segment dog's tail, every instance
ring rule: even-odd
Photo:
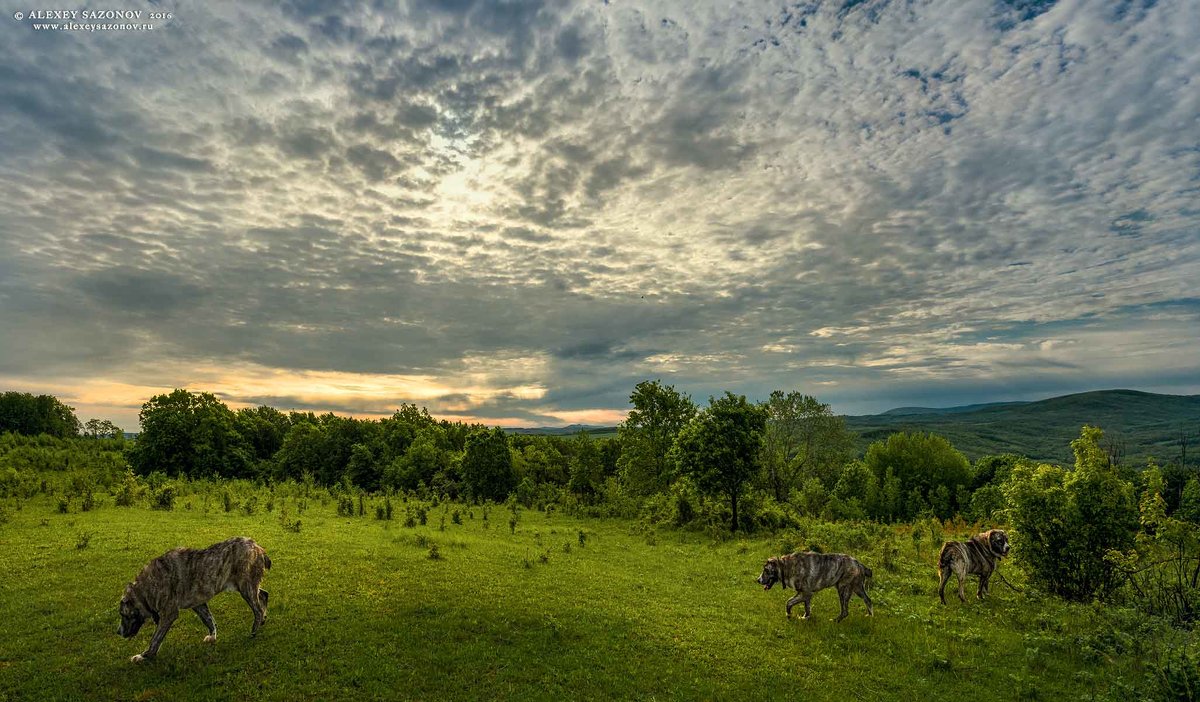
[[[941,550],[938,561],[938,568],[939,576],[948,569],[952,565],[955,553],[953,544],[950,542],[945,542]]]
[[[864,585],[865,589],[869,590],[873,588],[873,570],[860,562],[859,564],[862,569],[864,580]]]

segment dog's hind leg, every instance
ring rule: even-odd
[[[268,608],[269,594],[266,590],[260,588],[258,591],[259,598],[262,608],[264,624],[265,622]]]
[[[251,635],[256,636],[258,631],[265,621],[265,609],[259,597],[259,589],[253,585],[245,585],[239,588],[239,592],[254,614],[254,623],[252,627]]]
[[[838,592],[840,604],[840,612],[834,621],[839,622],[848,616],[849,611],[848,606],[852,593],[851,588],[843,588],[839,587]]]
[[[178,611],[164,612],[160,617],[157,628],[151,638],[149,646],[143,653],[136,655],[131,658],[131,662],[138,663],[156,656],[158,650],[170,629],[178,616]]]
[[[941,604],[945,605],[946,603],[944,592],[945,588],[950,576],[950,572],[949,569],[939,569],[940,582],[939,589],[939,595]]]
[[[868,595],[864,584],[860,582],[857,586],[856,593],[866,603],[868,617],[873,615],[873,607],[872,602]]]
[[[963,603],[967,602],[965,595],[965,582],[966,578],[964,574],[956,572],[955,574],[958,580],[958,596]]]
[[[209,634],[204,639],[204,643],[215,643],[217,639],[217,631],[215,622],[206,604],[202,604],[192,609],[197,614],[208,630]]]

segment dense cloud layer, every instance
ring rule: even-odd
[[[150,32],[40,32],[4,11],[0,40],[0,385],[60,394],[86,414],[131,420],[148,395],[177,385],[218,391],[229,402],[378,414],[412,400],[437,413],[512,425],[616,420],[637,380],[661,377],[700,398],[727,388],[761,398],[775,388],[804,390],[853,413],[898,405],[975,402],[1112,386],[1199,392],[1200,170],[1199,5],[1184,1],[826,2],[656,5],[445,0],[406,4],[294,2],[273,10],[226,2],[170,7],[176,19]]]

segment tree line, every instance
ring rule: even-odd
[[[944,438],[923,432],[899,432],[871,444],[862,456],[855,455],[853,435],[827,405],[803,393],[777,391],[758,404],[729,391],[701,406],[671,386],[650,380],[636,385],[630,396],[631,410],[613,438],[594,438],[583,431],[573,437],[509,434],[498,428],[435,419],[423,408],[405,404],[390,417],[374,420],[255,407],[232,410],[211,393],[178,390],[149,398],[139,416],[142,430],[135,441],[125,441],[119,428],[96,419],[81,425],[72,409],[52,397],[5,392],[0,401],[0,498],[47,491],[44,471],[68,471],[78,493],[88,492],[89,467],[109,485],[141,478],[158,486],[172,478],[226,478],[325,485],[346,496],[357,492],[406,493],[422,498],[522,503],[527,507],[559,507],[585,514],[636,517],[648,522],[736,531],[800,528],[804,520],[902,522],[956,519],[1009,525],[1020,535],[1016,550],[1038,584],[1059,595],[1080,600],[1133,591],[1154,611],[1188,623],[1200,615],[1200,477],[1185,466],[1165,470],[1152,463],[1137,471],[1116,461],[1100,429],[1086,425],[1073,443],[1074,466],[1039,464],[1012,454],[985,456],[972,464]]]

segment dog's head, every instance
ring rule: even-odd
[[[986,538],[990,552],[998,558],[1003,558],[1009,553],[1010,546],[1006,532],[998,529],[993,529],[983,534]]]
[[[767,560],[760,575],[756,580],[758,584],[763,585],[764,591],[770,589],[774,584],[782,579],[779,559],[772,557]]]
[[[131,638],[136,635],[148,617],[148,614],[139,600],[133,592],[132,583],[126,587],[119,606],[119,611],[121,622],[117,633],[124,638]]]

